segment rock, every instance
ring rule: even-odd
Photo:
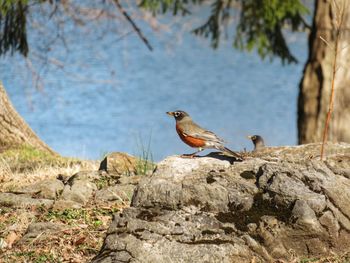
[[[24,187],[15,188],[11,193],[0,193],[0,204],[8,206],[19,207],[39,206],[43,205],[48,208],[53,208],[54,210],[79,209],[88,204],[90,201],[95,200],[99,205],[106,206],[120,205],[123,206],[129,206],[135,188],[141,178],[140,176],[127,176],[119,178],[114,178],[108,174],[97,171],[81,171],[69,177],[65,177],[59,174],[58,179],[46,179]]]
[[[305,200],[297,200],[293,208],[291,218],[294,222],[294,224],[299,226],[305,231],[307,231],[311,233],[318,234],[323,231],[323,230],[318,220],[314,211],[309,206]]]
[[[326,201],[325,196],[320,193],[314,192],[309,186],[305,184],[306,178],[304,177],[311,177],[312,171],[307,171],[305,175],[303,165],[288,163],[272,163],[274,164],[268,163],[261,167],[260,175],[257,182],[260,188],[266,192],[270,192],[274,193],[272,197],[277,206],[290,207],[296,199],[302,199],[306,201],[311,208],[318,212],[322,211],[326,205]]]
[[[326,228],[328,230],[330,237],[338,238],[339,234],[340,226],[338,222],[331,211],[325,211],[321,217],[319,219],[320,224]]]
[[[57,234],[57,232],[61,231],[68,228],[66,225],[58,223],[48,222],[36,222],[38,223],[34,223],[30,224],[24,236],[20,239],[19,243],[29,242],[34,239],[39,237],[43,238],[48,235],[52,235]]]
[[[71,200],[58,200],[54,203],[53,208],[53,210],[59,210],[74,209],[78,209],[82,208],[82,204]]]
[[[75,174],[69,178],[65,180],[65,184],[62,192],[58,200],[55,204],[55,209],[60,210],[70,208],[79,208],[83,205],[87,204],[92,197],[97,188],[95,181],[100,179],[101,175],[96,171],[82,171],[84,172],[79,172]]]
[[[6,206],[19,208],[30,207],[36,207],[43,206],[47,208],[51,208],[54,202],[53,200],[45,199],[39,199],[31,198],[30,196],[21,194],[5,193],[0,193],[0,205],[2,206]]]
[[[116,214],[109,230],[118,229],[118,234],[114,235],[108,235],[105,241],[105,246],[112,248],[111,254],[103,254],[103,251],[93,262],[127,262],[131,261],[148,262],[212,262],[248,262],[253,255],[244,241],[233,236],[228,236],[224,239],[219,238],[227,231],[231,231],[227,224],[221,223],[214,217],[207,213],[196,215],[181,210],[177,212],[173,211],[165,213],[150,209],[137,209],[131,208],[123,212]]]
[[[97,186],[93,183],[88,180],[80,180],[76,179],[78,180],[74,180],[72,185],[65,185],[65,186],[62,193],[60,197],[60,200],[66,200],[73,201],[77,203],[84,205],[89,201],[93,194],[97,189]]]
[[[281,161],[281,160],[294,163],[305,163],[305,161],[314,159],[319,158],[320,154],[321,143],[312,143],[292,147],[288,146],[278,147],[266,147],[260,151],[251,153],[250,156],[259,158],[270,161]],[[350,151],[349,144],[345,143],[339,143],[335,144],[331,143],[327,143],[325,155],[327,159],[326,161],[339,158],[345,161],[349,159]]]
[[[145,207],[155,207],[160,206],[169,209],[175,209],[192,205],[199,207],[203,210],[208,211],[216,211],[227,212],[232,205],[241,209],[249,210],[252,200],[258,189],[255,187],[254,183],[250,183],[245,179],[239,176],[238,177],[228,176],[227,171],[231,165],[229,161],[210,158],[199,158],[194,160],[175,157],[170,157],[158,164],[155,175],[150,177],[144,177],[139,184],[132,202],[132,206]],[[249,172],[254,168],[248,165]]]
[[[66,184],[72,185],[77,181],[90,181],[92,182],[96,180],[99,180],[101,177],[100,173],[97,171],[81,171],[77,173],[68,178]]]
[[[64,187],[64,185],[60,180],[54,179],[47,179],[40,181],[32,185],[28,185],[23,187],[17,188],[10,192],[20,194],[27,194],[33,197],[37,198],[50,199],[54,200],[60,194]]]
[[[94,198],[94,199],[98,205],[107,206],[116,205],[129,206],[130,204],[133,193],[136,186],[141,177],[139,176],[127,176],[116,179],[109,174],[105,173],[86,171],[88,172],[79,172],[66,180],[66,184],[59,199],[54,205],[54,209],[59,210],[71,208],[80,208],[85,205]]]
[[[131,200],[135,189],[138,183],[142,177],[140,176],[123,176],[116,181],[114,185],[108,186],[96,191],[95,196],[95,202],[98,204],[110,206],[115,204],[123,206],[130,206]]]
[[[95,199],[96,203],[100,203],[107,204],[105,203],[123,205],[129,206],[131,202],[131,200],[135,187],[136,186],[128,184],[126,185],[116,185],[107,187],[100,190],[96,191],[95,195]]]
[[[100,165],[99,170],[101,171],[105,171],[110,175],[116,176],[118,177],[124,175],[131,176],[129,175],[134,175],[136,174],[137,158],[134,157],[125,153],[118,152],[114,152],[109,154],[103,159],[103,160]]]
[[[346,178],[350,178],[350,156],[334,156],[336,157],[328,158],[325,162],[325,163],[334,173],[345,176]]]
[[[269,262],[279,260],[289,261],[296,256],[300,258],[309,258],[347,251],[350,240],[350,207],[350,180],[344,173],[348,167],[347,161],[350,155],[350,144],[328,144],[327,149],[328,157],[325,163],[314,158],[319,153],[319,143],[294,147],[267,148],[239,163],[233,163],[222,158],[205,157],[190,159],[170,157],[158,164],[158,168],[152,176],[142,178],[134,193],[131,207],[115,214],[100,253],[94,258],[93,262],[250,262]],[[334,163],[342,162],[341,169],[335,169]]]
[[[143,177],[139,176],[123,176],[125,177],[120,177],[118,180],[118,184],[123,185],[137,185],[141,179]]]

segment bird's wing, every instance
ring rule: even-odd
[[[183,132],[184,136],[190,136],[196,138],[214,142],[221,143],[225,142],[215,134],[212,132],[204,129],[198,125],[194,123],[190,124],[192,125],[184,125],[184,127]]]

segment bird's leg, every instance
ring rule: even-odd
[[[192,158],[196,157],[196,154],[204,150],[203,148],[198,148],[198,151],[195,152],[191,154],[182,154],[181,157],[184,158]]]

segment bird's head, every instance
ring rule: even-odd
[[[253,135],[251,136],[247,136],[247,138],[251,140],[253,143],[255,148],[254,149],[254,150],[259,149],[265,147],[264,141],[262,137],[259,135]]]
[[[169,115],[174,117],[176,121],[179,121],[187,117],[189,117],[189,113],[188,115],[186,112],[179,110],[172,112],[165,112]]]

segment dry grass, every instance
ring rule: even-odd
[[[93,161],[81,160],[73,158],[67,158],[47,153],[28,146],[23,146],[19,148],[6,150],[0,153],[0,192],[11,190],[15,185],[16,187],[30,184],[39,180],[56,177],[60,174],[69,176],[82,170],[98,170],[98,161]]]
[[[118,207],[100,208],[90,206],[82,209],[69,209],[61,211],[46,210],[41,208],[31,209],[0,209],[0,236],[3,236],[7,243],[7,247],[1,251],[0,262],[8,263],[17,262],[31,262],[35,263],[48,262],[89,262],[98,252],[101,248],[108,227],[112,219],[112,214],[122,208]],[[27,228],[32,222],[51,222],[59,224],[64,224],[64,228],[53,233],[48,233],[42,232],[36,238],[23,242],[17,242],[20,238],[24,236]]]
[[[111,207],[101,207],[92,202],[79,209],[70,209],[58,211],[41,207],[23,208],[0,207],[0,262],[8,263],[17,262],[31,262],[35,263],[50,262],[88,262],[100,251],[108,227],[112,219],[113,213],[124,208],[126,206],[116,204]],[[98,170],[99,161],[86,161],[70,158],[66,158],[46,153],[28,146],[17,148],[0,152],[0,192],[9,191],[14,188],[30,184],[44,179],[55,178],[60,174],[70,176],[81,170]],[[64,225],[63,229],[54,233],[43,233],[28,242],[21,242],[30,224],[37,222],[50,222]]]
[[[334,254],[324,257],[304,258],[297,257],[294,259],[288,262],[289,263],[349,263],[350,261],[350,251],[347,252],[339,255]],[[284,261],[281,261],[281,263],[284,263]]]

